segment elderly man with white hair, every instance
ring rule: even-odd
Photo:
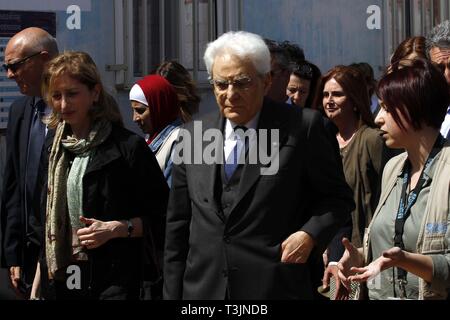
[[[200,122],[204,135],[197,137],[199,122],[188,124],[178,147],[188,154],[203,155],[211,153],[211,144],[215,145],[218,155],[214,163],[206,161],[191,163],[184,161],[174,166],[171,192],[168,209],[164,261],[164,298],[170,299],[312,299],[313,290],[310,281],[308,261],[315,254],[322,252],[341,225],[346,222],[354,205],[351,191],[345,181],[341,165],[333,155],[333,151],[324,129],[321,115],[315,111],[289,107],[264,98],[271,84],[269,50],[260,36],[243,31],[226,33],[208,45],[204,58],[220,112]],[[256,135],[258,156],[270,149],[271,162],[278,161],[278,167],[268,174],[265,170],[268,163],[259,158],[254,162],[250,160],[255,154],[252,143],[249,149],[244,141],[248,131]],[[213,130],[222,134],[220,138],[210,142]],[[264,139],[275,131],[278,141]],[[238,157],[246,161],[236,163]],[[193,139],[185,139],[189,133]]]
[[[450,20],[445,20],[440,24],[433,28],[433,29],[429,34],[426,39],[426,52],[430,60],[436,65],[440,68],[445,77],[450,89]],[[448,139],[450,138],[450,106],[446,113],[447,114],[442,124],[441,129],[441,134]]]

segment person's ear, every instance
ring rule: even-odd
[[[43,50],[43,51],[40,52],[40,56],[43,60],[43,61],[47,62],[51,60],[51,58],[48,51]]]
[[[93,91],[94,93],[94,101],[96,104],[99,100],[99,97],[101,89],[101,88],[100,84],[96,84],[94,87]]]

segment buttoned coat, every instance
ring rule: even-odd
[[[325,132],[321,115],[309,109],[293,108],[284,104],[278,104],[266,99],[259,114],[258,129],[279,129],[279,167],[277,173],[272,175],[261,175],[264,164],[244,164],[237,194],[228,215],[224,214],[218,191],[222,186],[220,171],[224,167],[220,164],[190,164],[182,163],[174,166],[167,218],[164,266],[164,298],[171,299],[312,299],[309,264],[281,264],[281,243],[294,233],[303,230],[314,238],[316,250],[323,250],[340,226],[348,220],[349,214],[354,207],[351,191],[345,181],[341,165],[337,160]],[[220,115],[202,121],[203,132],[211,128],[223,130],[225,120]],[[192,154],[200,145],[202,152],[212,142],[194,137],[192,145]],[[184,129],[193,135],[195,124],[190,124]],[[176,147],[182,149],[183,141]],[[271,147],[267,144],[266,153]]]

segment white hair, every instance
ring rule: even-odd
[[[440,24],[433,28],[426,38],[426,53],[429,59],[430,50],[435,47],[448,49],[450,46],[450,20],[445,20]]]
[[[228,53],[236,56],[242,59],[249,59],[253,64],[259,74],[264,75],[270,72],[271,68],[271,58],[269,50],[263,39],[258,35],[243,31],[231,31],[222,35],[214,41],[208,44],[204,55],[204,59],[208,73],[211,77],[213,64],[216,57]]]

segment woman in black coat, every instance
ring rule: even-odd
[[[33,297],[64,299],[138,299],[144,277],[157,279],[159,270],[157,260],[157,252],[163,248],[163,237],[168,188],[154,156],[142,138],[123,128],[119,110],[111,97],[105,93],[95,64],[87,54],[82,52],[65,52],[51,61],[44,76],[44,96],[54,113],[47,120],[49,127],[56,128],[55,136],[49,158],[47,202],[45,220],[45,252],[33,286]]]

